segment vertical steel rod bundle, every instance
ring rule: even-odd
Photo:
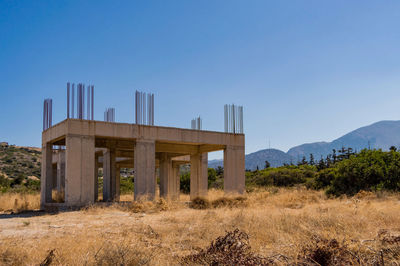
[[[94,87],[92,84],[91,89],[91,120],[94,120]]]
[[[191,129],[197,130],[201,130],[202,128],[202,120],[200,116],[191,120]]]
[[[106,108],[105,112],[104,113],[104,121],[109,122],[115,122],[115,108]]]
[[[76,118],[81,119],[85,119],[85,85],[82,83],[78,83],[76,91],[76,108],[77,114]],[[75,118],[75,84],[68,82],[67,85],[67,118]],[[86,120],[94,120],[94,86],[90,84],[87,88],[87,96],[86,100],[87,104],[86,111]],[[71,91],[72,88],[72,93]]]
[[[71,118],[70,117],[70,84],[71,83],[67,82],[67,119]]]
[[[75,118],[75,112],[74,114],[75,106],[75,85],[73,82],[72,87],[72,102],[71,100],[72,104],[72,118]]]
[[[90,84],[87,88],[87,120],[90,120],[91,118],[90,112],[91,110],[90,103],[91,105],[91,101],[90,90],[91,92],[90,88]]]
[[[81,114],[82,118],[80,119],[84,119],[85,115],[85,86],[86,85],[82,84],[82,116]]]
[[[237,134],[242,134],[244,133],[243,128],[243,106],[237,106],[233,104],[231,105],[226,104],[224,107],[224,126],[225,132]]]
[[[154,94],[141,92],[136,90],[135,95],[135,123],[137,124],[150,125],[154,125]]]
[[[51,127],[52,125],[52,99],[46,99],[44,100],[43,113],[43,131]]]

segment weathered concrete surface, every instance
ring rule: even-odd
[[[179,169],[181,161],[174,160],[168,153],[161,153],[159,162],[160,176],[160,196],[169,199],[175,199],[179,198],[180,188],[180,182]]]
[[[134,196],[135,200],[153,200],[155,195],[156,178],[155,173],[155,142],[151,140],[147,140],[139,139],[141,140],[136,140],[136,144],[134,150],[135,171],[134,184]]]
[[[224,151],[224,191],[227,193],[240,193],[240,194],[244,193],[245,185],[245,154],[244,147],[227,146]]]
[[[52,198],[53,178],[52,176],[53,174],[52,160],[53,156],[52,147],[51,143],[43,143],[42,146],[42,151],[41,174],[41,208],[43,209],[46,203],[50,203],[52,202]]]
[[[57,159],[58,157],[57,164],[57,191],[59,192],[63,192],[65,187],[65,151],[60,150],[60,151],[57,152]]]
[[[65,196],[65,204],[72,206],[77,206],[90,204],[95,201],[94,183],[95,169],[95,140],[93,136],[86,136],[66,135],[66,163]]]
[[[66,134],[86,135],[106,138],[126,140],[144,139],[156,141],[160,145],[158,152],[173,152],[168,149],[179,150],[185,149],[184,154],[207,152],[218,150],[222,150],[224,145],[233,145],[244,146],[244,134],[238,134],[199,130],[184,129],[168,127],[152,126],[122,123],[114,123],[88,120],[68,119],[44,131],[42,135],[42,142],[56,142],[65,138]]]
[[[208,153],[200,153],[198,154],[194,154],[190,156],[191,161],[190,184],[190,199],[193,199],[197,197],[204,197],[207,195],[208,185]]]
[[[95,201],[98,201],[98,196],[99,188],[98,190],[99,184],[98,180],[99,178],[99,155],[97,154],[95,154],[95,167],[94,184],[94,190],[95,188],[94,195]]]
[[[115,196],[116,186],[116,155],[115,148],[109,148],[104,151],[103,156],[103,201],[110,201],[114,200]]]

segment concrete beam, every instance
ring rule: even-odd
[[[155,196],[156,179],[155,174],[155,142],[150,140],[141,140],[136,141],[134,148],[135,171],[134,182],[134,197],[136,201],[141,199],[148,200],[153,200]]]
[[[208,153],[199,153],[190,156],[191,161],[190,176],[190,199],[192,200],[197,197],[203,197],[207,196],[208,184]]]
[[[245,187],[245,152],[244,147],[227,146],[224,152],[224,190],[226,193],[233,194],[239,193],[240,194],[244,193]]]
[[[67,135],[79,135],[96,136],[96,146],[100,147],[97,143],[97,139],[117,139],[120,141],[132,142],[136,139],[146,139],[156,141],[160,143],[174,143],[200,145],[204,144],[217,145],[229,145],[236,146],[244,144],[244,134],[234,134],[219,132],[200,130],[195,130],[167,127],[151,126],[123,123],[114,123],[97,121],[73,119],[67,119],[52,127],[44,131],[42,135],[42,143],[53,142],[57,140],[61,140]]]
[[[175,143],[156,143],[156,152],[168,153],[183,154],[194,154],[199,153],[199,149],[198,145],[179,144]]]

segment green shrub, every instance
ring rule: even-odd
[[[189,172],[182,174],[180,177],[180,189],[182,192],[187,194],[190,193],[190,172]]]
[[[352,156],[348,159],[340,162],[335,165],[337,169],[337,174],[332,181],[326,193],[337,196],[344,194],[351,195],[357,194],[360,190],[385,190],[400,191],[400,153],[394,151],[384,152],[381,150],[368,150],[364,149],[358,154]]]
[[[121,176],[120,181],[120,193],[122,194],[126,194],[133,193],[134,189],[134,187],[133,176],[129,176],[127,177]]]
[[[335,178],[337,175],[337,169],[333,168],[326,168],[316,173],[315,178],[310,181],[307,186],[309,188],[320,190],[318,189],[324,189],[328,187]]]

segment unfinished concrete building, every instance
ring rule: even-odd
[[[178,199],[180,191],[180,174],[179,167],[183,164],[190,164],[190,198],[207,195],[208,183],[208,152],[223,150],[224,154],[224,190],[228,193],[243,193],[245,185],[245,137],[243,133],[229,132],[218,132],[195,129],[186,129],[139,124],[137,119],[135,124],[97,121],[93,120],[93,113],[89,115],[92,119],[88,120],[71,118],[68,111],[67,119],[53,126],[47,118],[42,137],[41,209],[80,207],[89,205],[99,201],[119,201],[120,189],[120,168],[134,168],[134,200],[151,200],[155,197],[157,184],[156,173],[159,172],[159,186],[160,196],[169,199]],[[103,168],[103,193],[99,196],[99,168]],[[54,191],[62,192],[60,197],[55,196]],[[154,121],[150,113],[148,121]]]

